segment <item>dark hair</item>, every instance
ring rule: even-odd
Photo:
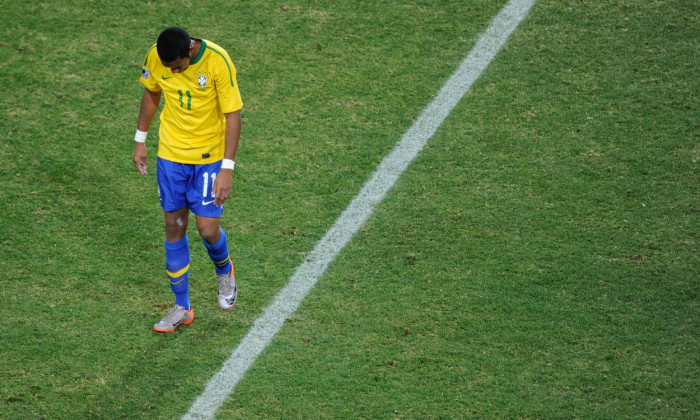
[[[165,62],[171,62],[179,58],[185,58],[189,57],[190,41],[190,36],[185,30],[179,27],[170,27],[163,30],[160,34],[157,40],[157,51],[161,60]]]

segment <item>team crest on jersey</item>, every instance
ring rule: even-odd
[[[209,86],[210,78],[209,74],[205,72],[204,72],[197,74],[196,80],[198,89],[200,90],[204,90]]]

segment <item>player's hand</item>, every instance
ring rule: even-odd
[[[134,152],[133,159],[134,163],[139,174],[143,176],[147,175],[147,149],[144,143],[135,142]]]
[[[233,170],[229,169],[221,169],[218,175],[214,181],[213,191],[215,198],[214,204],[218,206],[223,205],[226,200],[230,197],[232,186],[232,176]]]

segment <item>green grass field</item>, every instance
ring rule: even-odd
[[[230,2],[47,1],[34,4],[0,0],[0,299],[0,419],[170,419],[182,417],[264,309],[459,64],[506,1],[466,0]],[[669,418],[700,418],[700,265],[698,237],[700,230],[700,1],[609,1],[540,0],[506,45],[291,318],[216,414],[221,419]],[[164,268],[163,223],[154,174],[138,177],[130,157],[142,88],[138,81],[141,60],[161,29],[176,24],[227,49],[236,64],[244,102],[243,133],[234,176],[234,194],[223,215],[239,283],[239,303],[230,314],[217,309],[215,274],[194,228],[190,233],[192,260],[190,283],[196,321],[170,334],[156,334],[151,327],[173,303]],[[155,124],[148,142],[152,167],[156,156]]]

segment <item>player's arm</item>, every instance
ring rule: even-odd
[[[241,120],[240,111],[233,112],[224,114],[226,121],[224,159],[235,161],[236,152],[239,144],[241,129]],[[232,177],[233,169],[224,169],[222,168],[214,183],[215,205],[221,205],[227,200],[231,193],[232,183]]]
[[[146,88],[142,98],[142,100],[139,114],[138,125],[138,130],[142,132],[147,132],[156,113],[161,99],[162,91],[152,91]],[[133,158],[137,171],[142,175],[147,175],[147,149],[145,143],[135,141]]]

